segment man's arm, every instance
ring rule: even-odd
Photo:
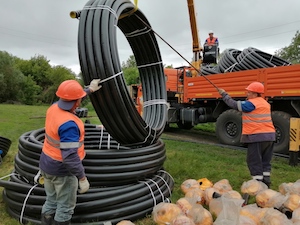
[[[66,148],[62,147],[61,148],[62,155],[63,161],[64,164],[70,173],[74,175],[79,179],[85,178],[85,174],[83,166],[81,161],[77,153],[79,145],[80,132],[78,127],[74,121],[69,121],[60,126],[59,130],[59,134],[61,143],[62,146],[66,146]],[[67,147],[67,146],[71,146],[72,147]]]
[[[229,107],[237,110],[243,112],[250,112],[254,110],[255,108],[255,106],[249,101],[237,101],[231,98],[229,94],[223,89],[218,89],[218,90],[221,95],[223,100]]]

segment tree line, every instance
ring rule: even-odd
[[[83,80],[80,78],[81,74],[77,75],[72,70],[61,65],[55,66],[51,66],[46,57],[41,55],[37,55],[28,60],[21,59],[4,51],[0,51],[0,103],[17,103],[29,105],[50,104],[57,100],[55,93],[61,82],[68,79],[77,79],[83,86]],[[300,64],[300,33],[298,30],[293,38],[290,45],[282,48],[275,52],[275,55],[284,59],[294,64]],[[122,62],[122,69],[127,85],[139,83],[139,75],[134,56],[132,54],[126,62]],[[171,65],[164,67],[173,67]]]
[[[17,103],[29,105],[49,104],[53,103],[56,99],[55,93],[60,83],[65,80],[70,79],[76,79],[76,74],[69,69],[61,65],[55,66],[51,66],[45,56],[37,55],[28,60],[21,59],[4,51],[0,51],[0,103]]]

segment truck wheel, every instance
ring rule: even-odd
[[[272,115],[272,118],[274,126],[276,130],[276,140],[274,146],[274,153],[289,154],[289,143],[290,125],[290,121],[291,115],[287,113],[280,111],[273,111],[271,115]]]
[[[216,124],[216,135],[220,142],[224,144],[237,146],[240,145],[240,140],[242,128],[242,123],[241,112],[238,111],[233,109],[229,109],[221,114],[217,119]]]
[[[193,123],[186,122],[188,123],[177,122],[178,128],[183,129],[189,130],[194,127],[192,124]]]

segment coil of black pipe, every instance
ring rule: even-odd
[[[11,140],[7,138],[0,136],[0,149],[2,153],[1,152],[0,157],[4,158],[8,152],[11,145]]]
[[[150,25],[143,13],[138,9],[129,16],[121,16],[134,9],[133,3],[127,0],[116,0],[112,1],[100,0],[92,0],[87,2],[80,14],[80,19],[78,31],[78,49],[80,62],[84,83],[89,84],[92,79],[99,78],[102,80],[102,88],[94,94],[90,96],[92,103],[98,116],[103,124],[116,141],[124,145],[135,145],[140,144],[145,146],[153,143],[158,139],[164,128],[167,114],[165,77],[163,70],[163,65],[158,45],[153,31],[149,29]],[[126,83],[122,73],[117,47],[117,37],[116,30],[118,26],[127,39],[133,51],[139,71],[140,78],[143,89],[143,99],[144,103],[143,118],[138,113],[127,89]]]
[[[281,66],[285,66],[291,64],[285,60],[281,59],[280,58],[270,54],[266,53],[254,48],[250,47],[245,49],[238,55],[237,59],[239,63],[239,65],[245,68],[250,69],[266,68],[270,67]]]
[[[201,74],[204,75],[216,74],[220,73],[219,67],[218,66],[204,65],[205,66],[201,66]]]
[[[147,213],[151,213],[153,206],[163,201],[167,201],[173,187],[173,181],[169,175],[162,170],[157,172],[154,176],[133,184],[125,186],[115,187],[111,190],[100,190],[103,188],[92,188],[91,191],[86,194],[78,196],[78,200],[72,220],[72,224],[80,224],[94,221],[98,221],[97,225],[109,220],[114,224],[124,219],[135,220],[144,217]],[[3,194],[3,199],[9,209],[9,214],[14,217],[19,219],[21,214],[25,199],[27,198],[27,194],[22,188],[15,190],[14,189],[18,186],[10,181],[0,181],[0,185],[5,187]],[[42,205],[45,200],[45,196],[41,190],[35,190],[40,188],[35,188],[26,203],[26,206],[22,215],[24,223],[30,221],[36,224],[40,224],[39,219]],[[19,186],[29,189],[33,186],[29,184],[23,184]],[[139,215],[137,218],[135,214]]]
[[[222,73],[227,72],[239,71],[243,69],[239,66],[239,65],[237,61],[237,56],[242,52],[236,49],[226,49],[223,54],[223,55],[220,59],[218,63],[219,69]]]
[[[72,224],[92,224],[96,220],[98,225],[110,220],[114,224],[124,219],[133,220],[139,219],[144,217],[151,212],[154,205],[164,201],[169,201],[174,184],[172,177],[163,169],[163,163],[165,159],[165,148],[164,144],[160,139],[152,145],[146,146],[137,146],[133,149],[122,145],[115,141],[104,128],[89,124],[85,124],[85,137],[86,158],[83,162],[84,166],[87,171],[87,176],[90,181],[91,187],[89,191],[82,195],[78,195],[75,213],[72,218]],[[40,224],[40,218],[41,208],[45,200],[45,194],[42,186],[34,186],[33,178],[38,170],[38,161],[44,139],[44,128],[24,133],[19,139],[19,150],[15,158],[15,169],[10,176],[9,181],[0,180],[0,186],[4,187],[3,199],[7,206],[9,214],[19,220],[23,223],[30,222],[34,224]]]
[[[221,57],[218,62],[218,64],[213,66],[211,65],[206,65],[201,68],[201,71],[203,75],[215,74],[217,70],[221,73],[233,72],[237,71],[248,70],[263,68],[267,68],[281,66],[286,66],[291,65],[291,63],[281,58],[252,47],[248,47],[250,48],[246,48],[242,51],[233,48],[227,49],[223,52]]]
[[[148,146],[136,146],[131,148],[118,144],[103,127],[99,128],[97,126],[86,124],[85,127],[85,141],[84,141],[86,152],[87,153],[83,163],[86,173],[92,186],[111,186],[131,183],[150,175],[161,169],[166,158],[164,142],[160,139],[153,144]],[[38,170],[39,158],[42,148],[44,133],[44,128],[43,128],[24,134],[19,138],[19,150],[15,157],[15,171],[23,177],[26,177],[29,181],[33,183],[33,178]]]

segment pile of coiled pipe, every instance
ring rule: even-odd
[[[217,70],[221,73],[233,72],[237,71],[248,70],[263,68],[275,67],[280,66],[286,66],[291,65],[291,63],[281,58],[271,54],[262,51],[252,47],[248,47],[242,51],[235,49],[226,49],[223,54],[216,66],[207,65],[202,67],[201,71],[203,75],[215,74]]]
[[[94,125],[85,124],[86,135],[85,140],[86,157],[83,162],[91,187],[87,193],[78,196],[75,212],[72,218],[72,224],[102,224],[109,220],[113,225],[124,219],[133,221],[144,217],[148,214],[152,212],[153,207],[160,202],[169,201],[174,184],[172,177],[163,169],[163,163],[165,159],[165,150],[164,143],[159,139],[155,144],[144,147],[129,148],[121,145],[117,142],[101,127],[100,128]],[[19,150],[15,158],[15,168],[8,181],[0,180],[0,186],[4,187],[3,199],[7,206],[9,214],[13,217],[18,219],[22,223],[31,222],[34,224],[41,224],[40,219],[41,209],[46,197],[43,187],[34,183],[33,178],[38,171],[38,161],[44,138],[44,128],[28,132],[19,137]]]
[[[135,8],[134,4],[128,0],[116,0],[112,1],[102,0],[89,0],[80,13],[78,33],[78,50],[83,79],[85,84],[89,84],[92,79],[99,78],[101,79],[102,88],[90,96],[91,101],[100,120],[112,137],[121,144],[129,146],[134,145],[152,145],[160,136],[164,129],[167,114],[165,77],[163,69],[163,64],[155,34],[152,30],[148,21],[139,8],[128,16],[122,16]],[[136,109],[133,101],[127,89],[121,66],[117,49],[117,26],[123,33],[132,49],[136,61],[143,90],[143,98],[144,106],[142,118]]]
[[[11,145],[11,140],[10,140],[7,138],[0,136],[0,150],[1,152],[0,157],[3,158],[5,157],[8,152]],[[1,160],[0,163],[1,165]]]

